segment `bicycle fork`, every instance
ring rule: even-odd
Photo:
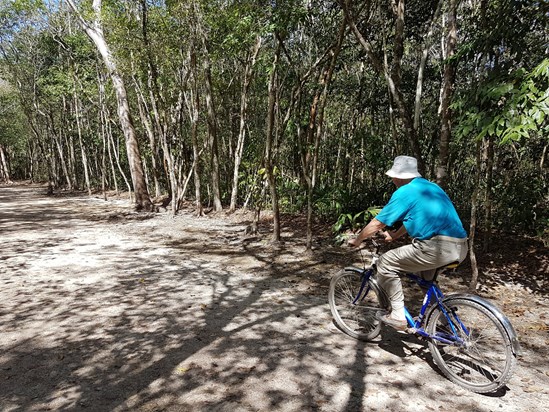
[[[361,284],[358,293],[351,304],[356,305],[362,295],[362,299],[364,299],[369,292],[370,291],[369,280],[370,277],[372,272],[370,271],[366,271],[362,273],[361,278]],[[364,292],[365,287],[366,291]]]

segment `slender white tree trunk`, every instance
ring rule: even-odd
[[[118,106],[118,116],[124,134],[128,159],[135,195],[136,208],[139,210],[153,210],[153,205],[149,196],[134,126],[131,115],[124,81],[117,68],[117,66],[104,36],[100,17],[102,0],[93,0],[93,8],[95,15],[94,22],[90,23],[85,20],[79,12],[73,0],[67,0],[67,2],[77,16],[85,32],[95,45],[102,57],[111,79],[116,94]]]
[[[239,133],[236,148],[234,155],[234,165],[233,182],[229,212],[235,212],[238,195],[239,168],[242,160],[243,151],[246,131],[247,109],[248,89],[252,76],[252,72],[261,44],[261,37],[258,35],[251,58],[247,63],[244,71],[244,75],[241,96],[240,121]]]

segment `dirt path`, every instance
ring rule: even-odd
[[[47,197],[42,187],[18,185],[0,187],[0,264],[2,283],[0,306],[0,411],[64,410],[69,411],[257,411],[543,411],[549,403],[548,331],[547,308],[547,273],[541,273],[537,291],[508,279],[494,284],[483,293],[499,299],[523,338],[523,355],[507,389],[493,396],[478,395],[462,390],[439,374],[426,347],[413,336],[384,331],[382,341],[366,344],[347,338],[333,327],[326,298],[330,275],[350,259],[340,248],[320,247],[312,257],[304,253],[303,245],[285,228],[286,245],[279,250],[272,250],[264,239],[244,239],[245,221],[220,215],[198,219],[189,214],[142,216],[130,212],[125,201],[72,196]],[[464,289],[459,274],[443,288]]]

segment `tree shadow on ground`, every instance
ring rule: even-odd
[[[177,235],[158,226],[136,229],[136,222],[122,219],[114,225],[104,220],[89,219],[89,209],[66,213],[64,199],[43,199],[38,195],[32,203],[0,201],[0,220],[6,228],[0,249],[0,261],[6,264],[4,298],[0,304],[0,376],[2,384],[0,410],[23,411],[40,409],[109,411],[190,410],[374,410],[372,402],[387,410],[413,410],[410,402],[425,383],[424,369],[409,369],[399,362],[403,341],[386,340],[381,356],[373,345],[357,342],[330,330],[331,318],[326,300],[330,274],[346,257],[337,253],[325,254],[320,250],[309,256],[290,238],[284,247],[272,249],[265,243],[236,241],[243,228],[238,224],[217,230],[206,221],[207,230],[189,227]],[[424,391],[421,396],[433,405],[449,404],[467,409],[470,399],[453,399],[454,393]],[[11,213],[14,206],[20,213]]]

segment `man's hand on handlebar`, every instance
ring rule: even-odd
[[[391,242],[397,238],[396,233],[396,231],[384,231],[380,233],[384,236],[383,237],[385,242]]]
[[[393,239],[388,232],[384,231],[378,231],[374,236],[370,237],[369,237],[376,246],[379,244],[374,240],[375,238],[382,239],[387,242],[389,242],[393,240]],[[367,238],[361,240],[360,241],[358,237],[347,240],[348,245],[352,247],[359,247]]]
[[[363,242],[357,239],[359,238],[351,238],[353,239],[349,239],[347,243],[348,243],[349,246],[354,247],[358,247]]]
[[[357,247],[361,244],[364,239],[370,238],[385,228],[385,224],[379,221],[374,217],[360,232],[357,237],[348,241],[348,244],[352,247]]]

